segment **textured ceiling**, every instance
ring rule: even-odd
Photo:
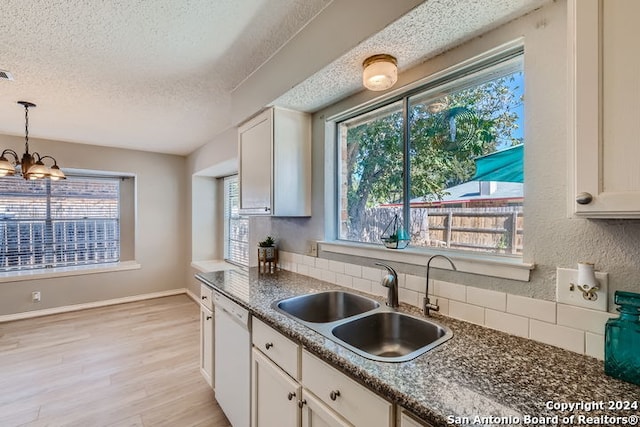
[[[212,139],[231,125],[230,108],[234,90],[333,0],[3,0],[0,10],[0,69],[11,71],[15,81],[0,80],[0,134],[24,135],[23,111],[14,102],[25,99],[39,105],[30,114],[30,135],[36,137],[186,155]],[[388,52],[397,56],[401,71],[542,4],[543,0],[427,0],[411,12],[371,37],[277,99],[274,104],[311,112],[361,89],[360,74],[362,60],[373,53]]]
[[[370,38],[364,41],[354,49],[327,66],[274,101],[274,105],[311,112],[331,104],[348,94],[352,94],[362,90],[362,63],[369,56],[381,53],[388,53],[397,57],[399,73],[470,39],[499,26],[542,5],[545,1],[537,0],[493,0],[471,1],[449,0],[430,0],[423,3]]]
[[[0,134],[21,135],[24,131],[24,113],[14,102],[23,99],[36,103],[39,107],[30,113],[30,133],[36,137],[181,154],[187,154],[208,141],[230,125],[229,110],[230,92],[283,45],[331,0],[8,0],[3,0],[0,9],[0,69],[11,71],[15,81],[0,80]]]

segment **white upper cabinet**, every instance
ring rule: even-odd
[[[309,114],[284,109],[270,108],[239,127],[239,159],[240,213],[250,215],[295,216],[311,216],[311,119]]]
[[[571,211],[577,216],[596,218],[640,218],[640,56],[636,54],[640,30],[637,19],[640,15],[640,0],[570,0],[568,9],[570,61],[569,65],[570,89],[570,122],[569,133],[572,141],[574,165],[574,183],[570,196]]]

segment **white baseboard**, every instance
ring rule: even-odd
[[[0,323],[31,318],[63,313],[82,310],[126,303],[175,295],[186,294],[197,302],[197,300],[188,289],[184,288],[170,290],[138,295],[101,301],[57,307],[53,308],[12,314],[0,316]]]
[[[200,305],[200,298],[188,289],[185,289],[186,294],[196,303],[199,305]]]

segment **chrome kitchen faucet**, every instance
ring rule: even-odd
[[[386,305],[392,308],[399,308],[398,297],[398,277],[396,271],[391,267],[385,264],[381,263],[375,263],[375,264],[386,268],[389,272],[383,277],[381,285],[388,288],[388,294],[387,301]]]
[[[431,304],[428,291],[429,287],[429,277],[430,267],[431,261],[435,258],[440,257],[446,259],[450,264],[453,270],[456,271],[456,267],[451,259],[444,255],[437,254],[430,257],[427,263],[426,275],[426,279],[425,296],[423,302],[423,314],[428,317],[430,310],[439,311],[439,307],[436,299],[436,304]]]

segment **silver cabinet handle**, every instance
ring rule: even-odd
[[[266,350],[268,350],[273,347],[273,343],[266,343],[265,346]]]
[[[593,201],[593,197],[590,193],[586,192],[580,192],[576,197],[576,203],[583,205],[587,205]]]
[[[330,392],[330,398],[332,401],[336,401],[337,397],[341,396],[340,395],[340,391],[339,390],[335,390]]]
[[[289,401],[293,400],[293,399],[296,395],[296,393],[294,392],[290,392],[287,397]]]

